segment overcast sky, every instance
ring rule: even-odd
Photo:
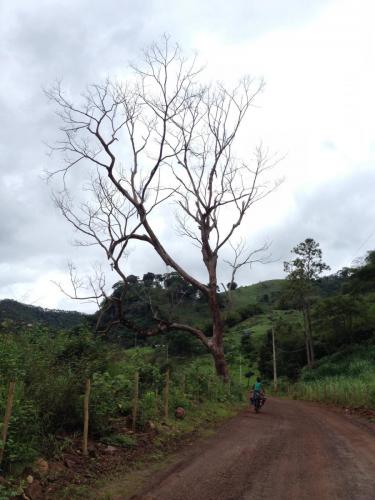
[[[335,271],[375,246],[375,139],[374,128],[375,106],[375,37],[374,32],[375,6],[372,0],[231,0],[146,0],[142,2],[131,0],[60,0],[0,0],[0,298],[10,298],[46,307],[87,310],[87,306],[68,300],[50,281],[64,281],[68,260],[73,260],[83,272],[94,262],[101,259],[101,253],[72,246],[73,232],[54,207],[49,187],[42,179],[43,170],[53,167],[44,142],[55,140],[58,123],[42,90],[59,78],[76,90],[111,75],[120,75],[129,60],[135,61],[143,47],[167,32],[188,51],[194,48],[205,63],[208,78],[224,80],[245,74],[265,78],[266,87],[254,110],[240,150],[250,149],[261,139],[270,149],[285,157],[276,174],[286,178],[282,186],[253,211],[241,232],[252,248],[267,240],[271,241],[274,263],[243,270],[238,283],[245,284],[283,276],[282,264],[292,247],[307,237],[315,238],[321,245],[325,260]],[[141,275],[146,271],[165,272],[165,267],[150,251],[139,248],[128,257],[127,273]],[[184,253],[181,238],[173,238],[167,223],[164,237],[191,272],[203,279],[199,259],[191,252]]]

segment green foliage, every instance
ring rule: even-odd
[[[0,413],[3,414],[6,402],[8,380],[16,378],[16,391],[5,451],[4,467],[14,469],[30,461],[39,453],[48,453],[51,442],[50,436],[58,432],[82,428],[82,396],[85,377],[103,369],[107,363],[108,350],[105,344],[86,329],[81,327],[69,332],[54,332],[40,326],[20,328],[11,335],[2,334],[2,342],[0,346]]]
[[[38,420],[38,414],[37,409],[32,401],[25,400],[22,394],[18,388],[15,395],[6,446],[6,451],[4,459],[3,467],[13,469],[18,466],[26,465],[31,462],[37,456],[38,444],[40,436],[40,424]],[[2,387],[0,395],[0,414],[4,416],[7,394],[6,387]]]
[[[272,347],[270,329],[274,323],[280,386],[289,387],[291,381],[300,380],[289,389],[294,396],[346,404],[374,406],[375,394],[373,365],[375,330],[375,294],[370,291],[341,291],[356,273],[352,271],[315,280],[313,294],[315,299],[312,314],[316,353],[319,359],[313,371],[305,368],[304,338],[302,316],[287,303],[282,310],[277,310],[286,280],[274,280],[232,290],[231,309],[222,311],[226,330],[224,341],[226,354],[230,364],[231,383],[225,384],[216,376],[211,357],[196,339],[187,333],[174,331],[145,341],[129,330],[121,330],[104,337],[93,334],[88,328],[78,327],[70,331],[54,331],[41,326],[23,327],[11,323],[0,325],[0,413],[4,412],[7,384],[14,377],[18,382],[4,465],[13,470],[40,454],[59,453],[67,444],[55,438],[58,433],[82,433],[82,412],[85,378],[91,377],[92,385],[90,403],[90,433],[105,442],[118,446],[132,446],[128,434],[120,434],[116,422],[131,423],[135,373],[139,373],[139,394],[137,428],[142,430],[148,423],[163,418],[163,394],[166,368],[170,370],[171,377],[169,395],[171,420],[176,406],[184,406],[189,419],[202,406],[234,405],[244,397],[245,373],[260,374],[265,378],[272,378]],[[130,292],[124,303],[140,327],[152,325],[148,298],[162,316],[189,322],[211,333],[207,304],[198,293],[192,293],[173,275],[156,275],[147,272],[142,279],[130,277]],[[122,297],[122,283],[114,286],[114,295]],[[355,279],[365,279],[360,272]]]
[[[284,262],[284,269],[287,274],[288,286],[286,292],[287,297],[292,300],[297,308],[302,308],[303,305],[311,301],[311,298],[314,294],[314,284],[319,278],[322,272],[330,269],[328,265],[323,262],[322,257],[322,252],[317,242],[310,238],[308,238],[299,244],[290,251],[295,254],[295,258],[288,262]]]
[[[312,311],[313,325],[318,334],[323,349],[322,354],[330,354],[345,346],[357,343],[365,342],[374,336],[375,328],[375,317],[371,309],[371,305],[365,297],[355,296],[348,294],[338,294],[322,300],[316,304]]]
[[[319,278],[322,272],[330,269],[329,266],[322,261],[322,252],[319,247],[319,243],[315,242],[312,238],[307,238],[291,250],[296,256],[291,262],[284,262],[284,269],[288,274],[289,272],[288,279],[306,282],[310,282]]]
[[[124,434],[113,434],[100,438],[102,442],[107,444],[109,445],[121,447],[126,448],[131,448],[136,446],[137,444],[137,440],[135,436],[128,435]]]
[[[231,327],[241,322],[241,317],[238,313],[234,312],[231,312],[227,314],[224,320],[224,322],[227,327]]]
[[[2,335],[0,346],[0,376],[2,380],[6,381],[14,381],[20,379],[24,375],[24,371],[23,367],[24,363],[24,356],[23,352],[19,350],[17,344],[16,340],[14,336],[8,335]]]
[[[348,270],[348,278],[344,290],[353,294],[366,293],[375,291],[375,250],[369,251],[363,260],[363,262],[358,266]]]
[[[139,408],[139,413],[140,413],[138,425],[143,426],[148,422],[157,420],[161,414],[161,399],[158,392],[148,390],[144,393],[141,398]]]
[[[24,486],[23,482],[17,484],[13,484],[9,482],[9,484],[0,484],[0,500],[8,500],[12,498],[18,497],[23,494]]]
[[[285,317],[277,320],[274,325],[275,345],[276,349],[277,371],[279,377],[286,377],[292,380],[296,380],[306,362],[304,342],[300,324],[286,321]],[[269,379],[273,379],[273,359],[272,336],[271,330],[268,330],[260,349],[259,354],[258,366],[261,376]]]
[[[294,385],[291,391],[291,395],[296,398],[300,398],[310,400],[330,402],[330,403],[344,405],[348,407],[364,407],[375,409],[375,368],[373,360],[375,359],[375,345],[368,345],[362,346],[351,347],[335,354],[321,359],[315,368],[303,370],[301,381]]]
[[[124,374],[112,376],[107,372],[100,374],[94,374],[92,382],[92,389],[90,401],[90,424],[92,432],[98,434],[105,432],[108,428],[110,418],[118,416],[122,414],[128,414],[131,412],[133,381]]]

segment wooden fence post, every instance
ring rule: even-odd
[[[170,369],[168,368],[165,375],[165,379],[164,396],[164,409],[163,414],[164,418],[168,418],[169,414],[169,395],[170,375]]]
[[[274,327],[272,324],[272,338],[273,358],[273,388],[276,393],[278,385],[277,372],[277,362],[276,355],[275,340]]]
[[[85,385],[84,404],[83,403],[84,409],[84,416],[83,439],[83,455],[86,456],[88,455],[88,440],[89,418],[89,405],[91,386],[91,381],[90,379],[86,379]]]
[[[135,432],[136,428],[136,423],[138,414],[139,400],[139,373],[137,370],[135,374],[134,385],[133,403],[132,416],[132,431]]]
[[[9,383],[7,396],[7,400],[2,431],[1,440],[2,438],[2,445],[0,449],[0,464],[2,463],[7,437],[10,420],[12,412],[14,396],[16,383],[15,381],[10,381]]]

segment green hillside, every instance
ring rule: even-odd
[[[79,325],[89,317],[87,315],[74,311],[53,310],[49,309],[21,303],[14,300],[6,299],[0,301],[0,322],[7,320],[24,323],[40,323],[55,328],[69,329]]]

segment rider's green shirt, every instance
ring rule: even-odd
[[[262,383],[260,382],[256,382],[254,385],[254,390],[257,391],[261,391],[262,389]]]

